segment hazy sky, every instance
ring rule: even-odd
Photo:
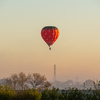
[[[51,81],[53,80],[53,68],[54,64],[56,64],[57,74],[57,80],[64,81],[71,79],[76,80],[77,76],[79,81],[83,81],[87,79],[100,80],[100,1],[98,0],[0,0],[0,78],[2,78],[10,76],[11,74],[16,73],[23,72],[27,74],[30,73],[39,73],[46,76],[50,82]],[[43,40],[41,37],[41,29],[45,26],[55,26],[59,29],[60,33],[58,40],[56,41],[52,47],[52,50],[50,51],[47,45]]]

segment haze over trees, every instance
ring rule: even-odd
[[[47,78],[43,75],[38,74],[40,73],[35,73],[27,75],[24,74],[26,73],[20,72],[19,74],[15,73],[13,74],[9,77],[4,80],[6,80],[4,84],[6,85],[10,85],[12,87],[16,90],[22,90],[30,88],[38,89],[42,88],[40,89],[45,89],[51,86],[51,83],[47,81]]]
[[[29,74],[28,76],[27,83],[29,83],[30,84],[32,88],[36,89],[36,88],[40,89],[39,88],[41,89],[47,88],[52,85],[49,83],[51,82],[48,82],[46,77],[41,75],[37,73],[32,73],[34,74]]]

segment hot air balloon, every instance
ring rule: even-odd
[[[41,31],[41,35],[43,39],[47,44],[49,47],[49,50],[51,50],[51,47],[49,46],[54,45],[53,44],[57,39],[59,36],[59,31],[57,27],[53,26],[48,26],[44,27]]]

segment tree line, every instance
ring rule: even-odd
[[[71,88],[67,91],[62,90],[61,92],[58,88],[47,89],[43,89],[45,90],[41,92],[37,89],[33,90],[35,89],[31,89],[16,91],[10,86],[9,85],[3,86],[0,85],[0,100],[100,100],[100,90],[92,90],[92,92],[91,94],[91,89],[87,90],[87,93],[85,93],[83,89],[83,91],[81,91],[75,88]]]
[[[94,84],[95,90],[88,89],[87,91],[85,90],[79,90],[76,88],[70,88],[66,91],[67,90],[59,90],[59,88],[53,88],[55,87],[49,88],[51,85],[51,83],[47,81],[47,78],[43,75],[38,74],[40,73],[36,73],[25,75],[26,74],[22,72],[18,74],[15,74],[17,73],[11,75],[11,76],[5,79],[5,83],[4,86],[0,85],[0,100],[100,100],[100,90],[99,85],[100,87],[100,81],[96,82],[98,83],[97,85],[94,81]]]
[[[19,74],[15,73],[10,76],[11,77],[5,78],[4,86],[5,85],[9,85],[10,86],[15,90],[26,90],[30,88],[39,89],[45,89],[51,86],[51,83],[47,81],[47,77],[46,79],[45,75],[40,75],[39,73],[35,73],[26,75],[25,73],[21,72]]]

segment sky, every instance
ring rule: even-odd
[[[46,76],[48,81],[53,81],[54,75],[54,63],[56,66],[56,79],[60,81],[66,81],[70,79],[77,81],[77,77],[80,82],[87,80],[87,79],[98,80],[100,79],[100,1],[98,0],[0,0],[0,78],[4,78],[8,77],[12,74],[16,73],[23,72],[26,74],[33,73],[39,73]],[[51,50],[49,50],[48,46],[44,41],[41,36],[41,31],[44,26],[56,26],[59,30],[60,34],[59,37],[55,43],[51,46]]]

